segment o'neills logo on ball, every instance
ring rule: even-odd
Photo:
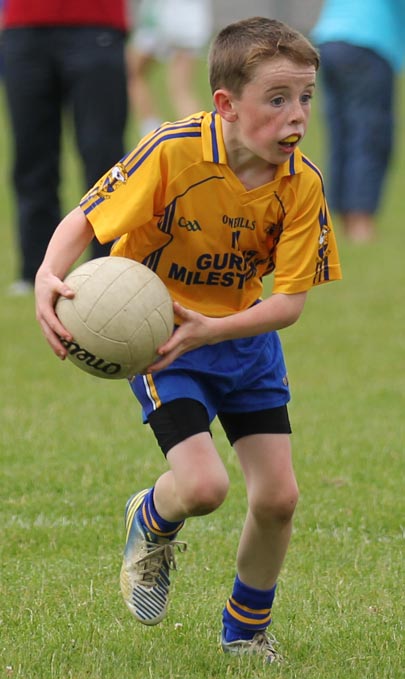
[[[85,363],[94,369],[102,372],[107,375],[115,375],[120,372],[122,366],[118,363],[107,362],[102,358],[96,356],[81,346],[75,341],[70,341],[60,338],[60,340],[64,347],[68,350],[68,354],[77,360]]]

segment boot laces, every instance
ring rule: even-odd
[[[177,566],[175,558],[175,547],[181,553],[185,552],[187,548],[187,543],[180,541],[173,540],[169,542],[161,544],[153,542],[145,541],[145,545],[147,550],[146,554],[138,559],[134,565],[139,575],[139,583],[151,587],[155,586],[158,578],[161,572],[162,568],[176,570]]]

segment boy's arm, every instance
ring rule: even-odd
[[[74,294],[63,281],[70,268],[89,245],[94,236],[94,231],[80,208],[75,208],[62,220],[56,229],[50,241],[43,261],[37,273],[35,282],[36,316],[45,337],[56,355],[63,360],[68,353],[59,341],[59,337],[70,340],[71,336],[59,321],[55,313],[54,308],[58,296],[73,297]]]
[[[276,293],[265,299],[261,302],[238,314],[219,319],[219,322],[215,330],[215,337],[211,343],[215,343],[222,340],[252,336],[271,331],[279,330],[289,326],[296,322],[301,314],[306,300],[307,292],[292,294],[286,294]]]
[[[174,309],[177,316],[182,319],[182,323],[167,342],[159,349],[160,359],[150,366],[151,371],[159,370],[166,367],[180,355],[205,344],[214,344],[226,340],[257,335],[270,331],[279,330],[295,323],[300,316],[304,306],[307,292],[292,294],[275,294],[244,311],[221,318],[211,318],[187,309],[175,302]]]

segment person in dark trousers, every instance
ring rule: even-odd
[[[79,153],[83,162],[85,188],[90,187],[124,152],[124,135],[127,117],[127,88],[125,58],[125,38],[128,29],[125,0],[86,0],[71,0],[65,3],[55,3],[51,0],[5,0],[3,16],[3,51],[6,98],[13,135],[12,139],[14,159],[12,179],[15,193],[19,259],[17,279],[9,288],[9,294],[24,294],[32,289],[36,272],[44,256],[48,243],[61,216],[59,195],[62,121],[66,110],[72,116]],[[109,244],[101,246],[95,240],[91,250],[92,257],[109,254]]]

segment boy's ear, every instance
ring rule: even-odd
[[[228,122],[232,122],[236,121],[237,117],[237,113],[234,107],[233,99],[233,95],[229,91],[225,89],[219,89],[214,92],[213,99],[214,104],[216,109],[218,113],[222,118]]]

